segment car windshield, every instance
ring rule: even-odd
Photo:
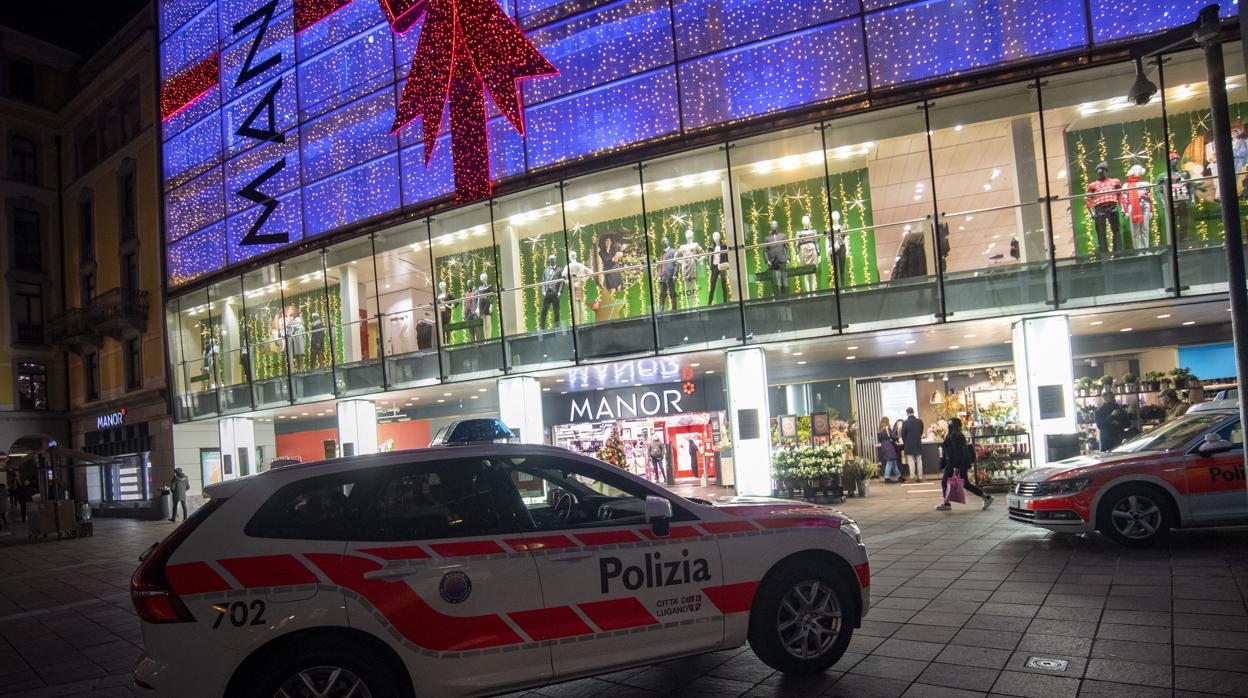
[[[1147,451],[1166,451],[1182,447],[1198,436],[1226,419],[1226,414],[1210,413],[1190,415],[1162,425],[1150,432],[1120,445],[1111,452],[1118,453],[1131,453]]]

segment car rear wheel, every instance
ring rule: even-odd
[[[1140,547],[1151,545],[1169,530],[1171,524],[1169,506],[1164,494],[1151,486],[1127,485],[1113,490],[1102,500],[1098,508],[1098,530],[1122,545]]]
[[[249,698],[382,698],[393,695],[402,695],[401,683],[386,663],[370,658],[351,648],[293,647],[279,655],[273,661],[262,668],[250,687],[242,692]]]
[[[792,674],[806,674],[822,672],[841,658],[849,644],[856,621],[856,610],[853,587],[826,564],[803,560],[788,564],[769,576],[759,589],[750,619],[749,642],[754,652],[764,663],[781,672]]]

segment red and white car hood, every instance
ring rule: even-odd
[[[1150,463],[1168,457],[1168,452],[1143,452],[1124,453],[1104,452],[1074,457],[1052,464],[1030,469],[1020,476],[1017,481],[1031,483],[1089,475],[1106,468],[1129,465],[1134,466]]]
[[[793,500],[765,497],[735,496],[708,498],[716,510],[733,516],[756,519],[761,518],[824,518],[838,526],[842,523],[852,523],[852,519],[840,511],[828,506]]]

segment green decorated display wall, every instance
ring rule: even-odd
[[[295,373],[332,367],[335,360],[341,363],[344,359],[340,286],[335,284],[328,287],[326,295],[316,290],[286,297],[283,302],[274,301],[263,305],[249,306],[242,321],[244,334],[249,344],[254,380],[259,381],[286,375],[286,340],[274,341],[272,332],[275,317],[280,318],[284,305],[292,305],[303,322],[307,349],[302,363],[292,366]],[[317,353],[312,351],[311,332],[311,317],[314,309],[322,319],[326,333],[323,351]]]
[[[480,286],[480,274],[485,274],[494,290],[490,297],[492,313],[489,317],[489,328],[482,327],[483,332],[488,331],[489,337],[499,338],[500,312],[498,293],[497,250],[493,247],[483,247],[462,252],[436,257],[434,261],[435,296],[441,292],[436,289],[437,284],[444,282],[448,292],[452,297],[451,326],[469,320],[469,309],[465,302],[467,296]],[[459,344],[473,341],[470,329],[459,329],[451,333],[450,344]]]
[[[1144,179],[1155,184],[1165,175],[1170,148],[1180,155],[1180,168],[1194,178],[1209,176],[1207,146],[1212,143],[1212,125],[1207,110],[1168,114],[1172,143],[1167,147],[1163,120],[1159,117],[1066,132],[1066,147],[1071,195],[1078,196],[1085,193],[1087,184],[1096,178],[1096,165],[1104,160],[1109,166],[1109,177],[1125,180],[1129,169],[1137,163],[1145,168]],[[1217,244],[1222,235],[1219,206],[1212,181],[1195,183],[1196,201],[1190,210],[1190,233],[1187,240],[1180,241],[1183,247]],[[1076,255],[1091,256],[1096,253],[1097,241],[1094,223],[1082,198],[1070,202]],[[1155,247],[1171,244],[1165,209],[1164,189],[1154,186],[1151,190],[1154,214],[1150,222],[1150,244]],[[1113,250],[1131,249],[1132,244],[1127,216],[1121,215],[1119,240],[1109,242]],[[1241,128],[1248,115],[1248,104],[1238,103],[1230,107],[1233,128]]]

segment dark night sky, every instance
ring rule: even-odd
[[[147,4],[146,0],[63,0],[59,2],[52,0],[0,0],[5,6],[0,15],[0,24],[74,51],[86,58],[97,50]]]

